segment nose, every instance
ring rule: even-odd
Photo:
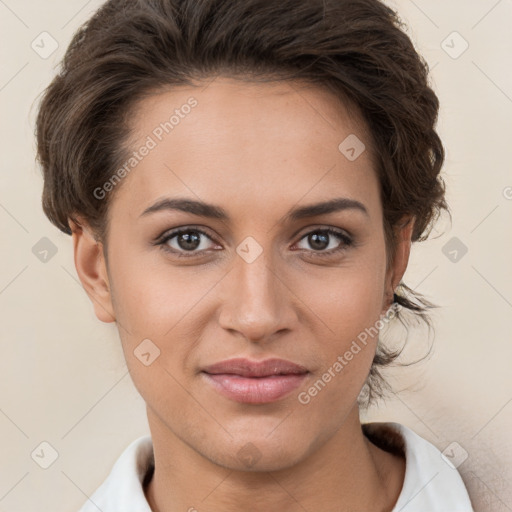
[[[263,251],[256,260],[249,263],[237,255],[234,267],[223,282],[223,301],[219,318],[219,323],[223,328],[232,332],[237,332],[251,342],[264,343],[272,341],[278,333],[283,333],[291,329],[297,318],[293,304],[293,294],[284,281],[284,276],[281,275],[269,256]]]

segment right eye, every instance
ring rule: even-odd
[[[174,230],[162,236],[156,244],[160,246],[163,250],[179,257],[195,257],[201,255],[208,250],[208,244],[205,239],[209,240],[213,242],[212,238],[205,232],[197,228],[187,227]]]

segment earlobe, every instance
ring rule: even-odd
[[[115,318],[112,305],[111,293],[104,255],[102,243],[96,239],[88,225],[80,220],[80,225],[69,218],[69,224],[72,231],[72,236],[74,251],[74,258],[76,270],[79,278],[93,305],[96,316],[99,320],[107,323],[114,322]]]

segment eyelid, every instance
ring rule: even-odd
[[[222,245],[210,234],[208,229],[195,225],[186,225],[169,229],[156,238],[153,244],[159,246],[164,250],[180,257],[193,257],[199,255],[203,255],[211,250],[205,249],[198,251],[187,251],[175,249],[168,246],[167,242],[182,233],[190,231],[194,231],[205,236],[217,245]],[[354,244],[354,237],[346,230],[328,225],[314,225],[301,229],[307,229],[298,239],[293,245],[295,245],[312,233],[319,232],[324,232],[337,237],[341,240],[341,247],[326,251],[302,249],[298,249],[298,251],[307,252],[319,257],[327,257],[343,250]],[[296,231],[294,238],[298,235]]]
[[[222,245],[217,242],[216,237],[210,234],[208,228],[201,227],[194,225],[186,225],[178,227],[169,229],[157,237],[153,244],[156,245],[161,245],[172,239],[178,235],[185,232],[193,231],[199,233],[203,235],[209,239],[217,245]],[[192,251],[191,253],[195,252],[198,254],[205,251]],[[176,249],[172,249],[173,252],[186,252],[184,251],[177,251]]]
[[[316,257],[328,257],[336,254],[350,247],[355,245],[354,237],[348,232],[340,228],[335,228],[331,226],[315,227],[308,226],[308,231],[302,234],[299,238],[298,243],[310,234],[320,232],[327,233],[328,235],[337,237],[341,242],[340,246],[336,248],[328,250],[317,250],[297,249],[300,251],[304,251],[309,253]]]
[[[345,236],[352,239],[353,235],[347,230],[342,228],[326,224],[316,224],[314,225],[310,225],[302,228],[295,232],[293,238],[299,236],[299,239],[301,239],[305,236],[313,232],[322,231],[330,231],[341,236]]]

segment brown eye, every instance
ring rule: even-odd
[[[195,228],[184,228],[172,231],[162,237],[158,243],[163,249],[176,255],[177,256],[197,256],[208,250],[213,248],[215,245],[209,235],[203,231]],[[212,242],[209,245],[208,241]]]
[[[302,237],[300,241],[305,241],[305,247],[298,247],[301,249],[310,250],[319,253],[325,253],[328,255],[335,253],[352,245],[353,241],[348,235],[341,231],[330,228],[320,229],[311,231]]]
[[[330,238],[332,238],[330,234],[324,233],[319,233],[318,232],[307,235],[307,240],[311,247],[316,250],[323,250],[327,248],[329,244]]]
[[[201,241],[200,239],[202,234],[192,231],[176,234],[173,238],[176,238],[176,242],[179,247],[180,248],[187,251],[191,251],[195,249],[200,246]]]

